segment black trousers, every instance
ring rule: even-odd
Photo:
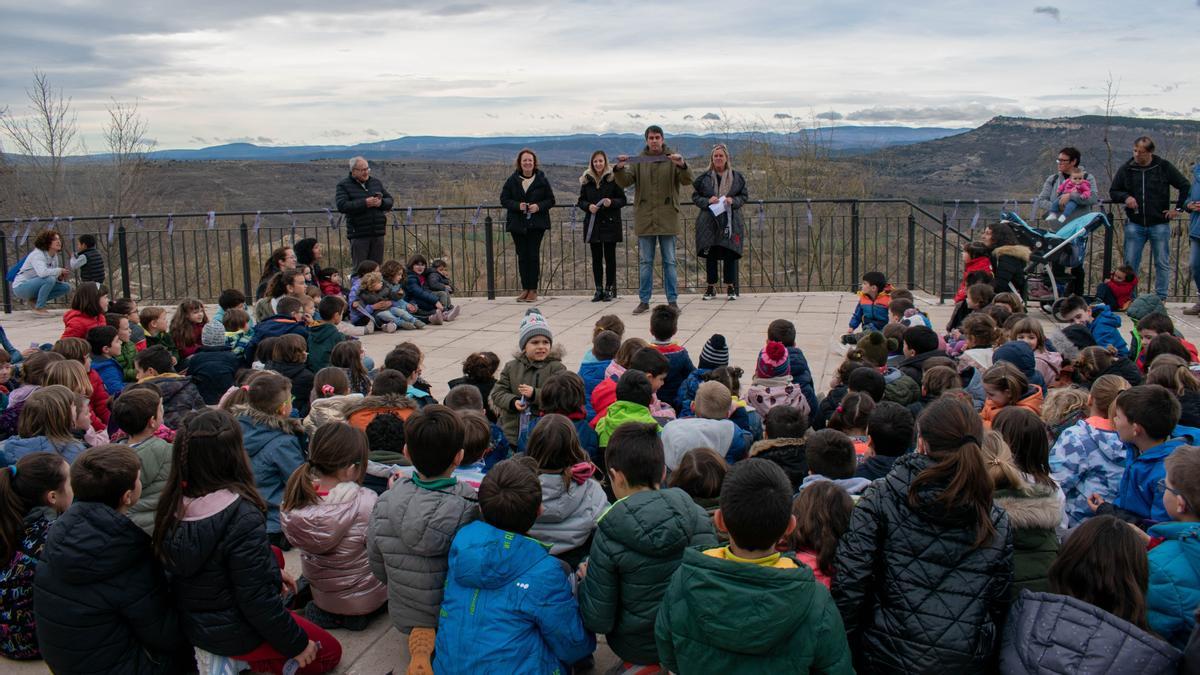
[[[723,275],[725,284],[738,288],[738,266],[739,258],[732,252],[720,247],[711,247],[706,258],[706,284],[715,285],[718,281],[718,264],[723,260]]]
[[[356,268],[361,261],[370,260],[382,265],[384,254],[384,236],[378,236],[376,237],[362,237],[350,240],[351,253],[352,259],[352,265]]]
[[[615,269],[616,255],[616,242],[590,243],[593,278],[596,289],[616,287],[616,273]]]
[[[546,230],[529,230],[524,233],[511,233],[514,242],[518,263],[518,269],[522,290],[536,291],[538,287],[540,271],[540,245]]]

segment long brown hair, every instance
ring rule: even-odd
[[[1027,408],[1008,406],[999,411],[993,421],[992,428],[999,432],[1004,438],[1012,452],[1013,461],[1017,468],[1032,478],[1036,483],[1056,488],[1056,484],[1051,475],[1051,468],[1049,464],[1049,433],[1046,425],[1037,414]]]
[[[837,547],[841,537],[848,529],[854,502],[845,489],[831,481],[818,481],[806,486],[793,501],[792,514],[796,517],[797,525],[788,539],[789,547],[796,551],[811,551],[816,554],[818,570],[829,577],[833,576]]]
[[[1144,630],[1149,630],[1145,597],[1148,585],[1148,562],[1145,546],[1127,523],[1108,515],[1098,515],[1086,520],[1074,530],[1060,549],[1057,557],[1048,570],[1048,579],[1051,592],[1070,596],[1093,605],[1133,624]]]
[[[69,479],[67,461],[61,455],[45,452],[35,452],[21,457],[14,465],[0,469],[0,553],[6,566],[12,561],[24,531],[24,519],[32,508],[45,505],[46,494],[51,491],[62,491]]]
[[[355,391],[369,392],[371,388],[371,382],[368,372],[362,362],[362,344],[355,340],[344,340],[336,345],[330,353],[330,365],[336,367],[343,368],[347,371],[351,388]]]
[[[361,484],[366,468],[369,449],[366,432],[342,422],[330,422],[319,427],[313,435],[309,447],[308,459],[293,472],[286,485],[282,510],[289,511],[319,503],[320,499],[314,484],[323,477],[333,477],[346,467],[353,466],[357,469],[354,480]]]
[[[183,498],[197,498],[222,489],[229,489],[265,513],[268,508],[257,490],[253,471],[243,444],[241,427],[234,417],[222,410],[206,409],[189,415],[184,420],[173,441],[171,467],[157,507],[153,540],[154,549],[160,558],[166,559],[164,544],[171,532],[183,518]]]
[[[179,306],[170,323],[169,332],[177,347],[181,348],[195,346],[199,344],[193,322],[189,318],[190,313],[196,310],[204,310],[204,316],[199,325],[203,326],[208,323],[207,313],[202,302],[196,299],[185,299]]]
[[[983,432],[981,419],[971,406],[960,399],[943,397],[932,402],[923,411],[918,422],[918,438],[926,443],[925,453],[937,463],[920,472],[910,484],[908,499],[909,505],[915,508],[920,504],[920,489],[928,483],[937,486],[946,485],[936,499],[947,508],[970,508],[976,512],[976,537],[974,546],[978,548],[988,543],[997,533],[991,519],[993,485],[984,465],[980,448]]]
[[[588,455],[581,447],[576,430],[568,418],[560,414],[549,414],[539,419],[530,435],[527,446],[527,455],[536,461],[540,472],[550,474],[561,474],[564,482],[564,488],[569,487],[572,477],[572,467],[579,463],[589,461]]]
[[[724,458],[711,448],[705,447],[697,447],[688,451],[682,456],[676,469],[670,474],[668,486],[682,489],[694,499],[715,499],[719,497],[728,466]]]

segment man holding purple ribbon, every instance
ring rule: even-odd
[[[352,266],[356,267],[362,260],[371,260],[381,264],[384,257],[384,238],[386,233],[387,213],[393,206],[393,199],[383,186],[380,180],[371,176],[368,162],[360,155],[349,160],[350,175],[338,183],[335,198],[337,210],[346,216],[346,233],[351,245]]]
[[[638,157],[620,155],[614,169],[614,180],[621,187],[635,186],[635,233],[638,237],[639,251],[639,303],[632,313],[641,314],[649,310],[653,283],[653,267],[656,243],[662,252],[664,293],[670,306],[677,309],[676,238],[682,233],[679,204],[679,187],[692,184],[693,177],[683,157],[665,146],[663,130],[658,125],[652,125],[645,130],[646,145]]]

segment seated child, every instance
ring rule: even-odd
[[[782,343],[769,341],[759,353],[751,386],[747,390],[746,400],[762,417],[772,408],[778,406],[797,407],[807,414],[811,411],[800,387],[792,382],[790,372],[790,360],[786,349]]]
[[[177,307],[176,312],[170,323],[170,330],[171,336],[179,352],[178,360],[186,360],[201,346],[201,333],[208,320],[204,306],[198,299],[186,299]]]
[[[38,640],[45,663],[54,672],[109,672],[174,673],[186,666],[176,658],[184,642],[179,619],[162,570],[149,538],[126,515],[139,498],[142,487],[140,477],[141,464],[135,451],[120,445],[105,445],[88,450],[76,460],[71,469],[72,504],[50,529],[35,577],[33,601]]]
[[[602,465],[603,460],[595,430],[590,426],[589,419],[584,412],[585,397],[583,380],[575,373],[564,371],[551,376],[544,384],[538,395],[538,403],[542,416],[553,414],[560,414],[572,422],[579,443],[591,462]],[[542,417],[535,417],[530,419],[529,428],[530,435]],[[527,436],[519,443],[518,450],[522,452],[527,444]]]
[[[809,472],[799,488],[801,492],[808,486],[816,482],[830,481],[846,490],[855,500],[871,483],[869,479],[854,477],[857,466],[854,443],[845,433],[831,429],[826,429],[813,433],[808,437],[806,445],[806,456]]]
[[[286,334],[295,334],[307,340],[308,330],[303,318],[301,301],[295,297],[285,296],[278,301],[276,314],[265,319],[254,327],[252,335],[244,350],[244,358],[248,363],[256,359],[262,361],[266,360],[256,354],[256,348],[263,339],[270,337],[279,337]]]
[[[994,358],[994,346],[1000,338],[1000,332],[993,318],[982,313],[975,313],[965,319],[962,326],[962,332],[965,338],[965,346],[958,358],[958,371],[965,388],[971,395],[977,410],[982,408],[985,397],[982,385],[982,377],[985,371],[992,366]]]
[[[272,358],[265,363],[265,369],[281,374],[291,382],[291,399],[290,408],[295,410],[298,417],[308,416],[309,408],[309,400],[314,380],[314,374],[307,366],[307,344],[304,338],[295,334],[286,334],[277,339],[272,351]]]
[[[1063,224],[1081,205],[1087,206],[1092,202],[1092,188],[1086,173],[1083,169],[1076,166],[1071,172],[1068,177],[1060,182],[1057,188],[1056,194],[1049,199],[1050,207],[1045,217],[1045,221],[1056,221]],[[1067,198],[1063,204],[1063,197]]]
[[[644,372],[632,368],[625,371],[616,385],[616,401],[606,408],[602,416],[595,424],[600,447],[606,448],[610,437],[623,424],[630,422],[653,423],[656,428],[660,428],[649,408],[653,394],[653,388],[650,380]]]
[[[552,332],[543,315],[535,308],[530,308],[522,318],[518,338],[519,353],[505,365],[500,378],[490,393],[489,402],[498,412],[501,426],[510,445],[518,444],[522,417],[534,417],[539,411],[535,388],[553,375],[566,369],[562,362],[561,350],[554,349]]]
[[[1120,333],[1121,319],[1105,304],[1099,303],[1090,307],[1082,297],[1073,295],[1061,300],[1056,311],[1066,323],[1086,326],[1097,345],[1102,347],[1113,346],[1121,357],[1129,356],[1128,345]]]
[[[886,390],[886,383],[883,375],[877,368],[862,361],[848,358],[839,367],[835,386],[822,401],[816,414],[812,419],[812,429],[823,429],[847,394],[853,391],[865,392],[876,402],[883,400]]]
[[[1117,311],[1125,311],[1137,296],[1138,279],[1134,269],[1128,265],[1123,265],[1114,269],[1108,278],[1097,287],[1096,294],[1097,300]]]
[[[367,529],[377,498],[375,493],[361,484],[368,455],[367,437],[363,432],[339,421],[321,426],[312,437],[307,458],[289,478],[280,514],[281,531],[290,543],[302,551],[301,561],[304,578],[309,580],[313,598],[305,609],[305,618],[323,628],[366,629],[371,616],[387,602],[387,587],[373,576],[368,565],[366,547]]]
[[[1134,338],[1140,343],[1135,345],[1138,353],[1136,361],[1139,368],[1144,372],[1149,364],[1146,358],[1146,352],[1151,342],[1159,335],[1169,335],[1179,338],[1181,343],[1188,352],[1188,363],[1194,363],[1198,362],[1196,346],[1176,334],[1174,323],[1166,313],[1153,312],[1139,319],[1137,326],[1137,333]]]
[[[772,409],[763,417],[764,439],[754,443],[749,452],[749,456],[766,459],[779,465],[785,472],[795,492],[808,474],[805,443],[805,436],[809,428],[807,416],[799,408],[777,407]]]
[[[992,304],[1004,305],[1013,315],[1020,314],[1025,314],[1025,306],[1020,295],[1012,292],[999,292],[993,297]]]
[[[896,459],[910,451],[914,443],[915,421],[913,415],[908,409],[893,402],[882,401],[870,413],[866,428],[869,439],[868,452],[855,471],[855,477],[864,478],[872,481],[885,477],[890,471]]]
[[[421,377],[424,360],[424,355],[416,344],[409,342],[399,344],[391,350],[385,358],[384,365],[385,369],[394,370],[405,377],[407,386],[405,395],[420,408],[437,402],[430,394],[430,387],[421,381]]]
[[[90,365],[92,370],[98,375],[106,392],[111,396],[116,396],[124,389],[124,375],[121,367],[114,357],[121,353],[121,343],[117,337],[118,329],[105,325],[89,329],[86,337],[91,351]]]
[[[225,317],[230,310],[237,309],[242,311],[246,311],[246,299],[245,295],[241,290],[235,289],[225,289],[220,294],[218,298],[218,308],[211,320],[223,324]]]
[[[1145,379],[1145,384],[1159,384],[1171,391],[1178,397],[1181,405],[1180,425],[1186,427],[1200,428],[1200,382],[1185,359],[1175,354],[1163,353],[1155,357]],[[1174,340],[1169,336],[1155,338],[1155,342]]]
[[[1045,395],[1047,391],[1046,383],[1037,368],[1037,359],[1033,348],[1026,341],[1018,340],[1011,340],[997,347],[993,353],[993,365],[1001,363],[1009,363],[1017,367],[1031,385],[1038,387]]]
[[[171,429],[178,429],[184,416],[191,411],[203,409],[206,405],[205,401],[190,377],[177,374],[174,370],[173,359],[168,350],[160,345],[153,345],[140,352],[135,361],[135,365],[138,383],[151,383],[157,387],[161,395],[164,408],[164,424]]]
[[[491,391],[496,383],[496,375],[500,365],[500,359],[493,351],[474,352],[463,361],[462,368],[463,377],[457,378],[449,381],[448,386],[451,390],[460,385],[469,385],[477,388],[484,402],[489,400]],[[485,411],[489,420],[495,423],[498,419],[496,413],[488,407]],[[481,408],[485,407],[481,403]]]
[[[767,340],[781,342],[787,350],[789,359],[789,368],[793,384],[799,385],[805,399],[808,403],[810,412],[816,410],[818,402],[814,389],[813,377],[803,351],[795,346],[796,332],[794,324],[786,319],[776,319],[769,324],[767,332]],[[726,351],[726,361],[723,365],[728,365],[728,356]]]
[[[729,352],[726,338],[720,334],[713,334],[706,342],[698,358],[697,366],[680,385],[678,396],[680,407],[678,417],[682,418],[693,416],[692,404],[699,386],[706,381],[706,377],[713,369],[729,366]]]
[[[891,323],[886,326],[882,332],[884,340],[888,347],[886,366],[890,369],[899,367],[905,359],[903,348],[903,335],[909,326],[899,323]]]
[[[417,672],[432,672],[431,660],[447,576],[451,543],[459,529],[478,518],[476,490],[454,478],[453,471],[463,458],[463,430],[457,414],[445,406],[432,405],[415,413],[406,424],[404,453],[416,470],[412,476],[400,479],[381,496],[373,512],[367,535],[367,551],[372,574],[388,586],[388,609],[395,629],[408,635],[408,646],[411,657],[409,668],[425,668]],[[471,549],[484,554],[485,548],[481,545]],[[536,516],[536,507],[528,520],[531,525]],[[453,631],[444,638],[457,638],[459,634]],[[489,564],[487,569],[500,570],[497,564]],[[487,555],[498,555],[503,552],[488,550]]]
[[[108,402],[110,397],[99,374],[91,367],[91,344],[84,338],[67,337],[56,341],[52,347],[52,351],[62,354],[66,360],[77,362],[83,366],[88,386],[84,388],[78,388],[68,384],[72,389],[77,389],[77,393],[82,393],[88,395],[93,428],[97,431],[103,430],[108,423],[110,413]],[[63,381],[58,384],[67,384]]]
[[[0,598],[4,598],[4,609],[0,613],[0,655],[12,660],[30,660],[40,658],[33,608],[33,593],[34,577],[40,561],[44,559],[44,549],[51,524],[69,507],[72,499],[68,462],[55,452],[37,452],[26,455],[15,463],[0,469],[0,494],[5,495],[0,505],[0,554],[6,562],[0,569]]]
[[[714,381],[719,382],[727,387],[731,393],[731,411],[728,418],[745,431],[749,432],[754,440],[761,440],[763,432],[762,427],[762,419],[755,410],[739,397],[740,387],[740,379],[744,373],[742,368],[726,366],[712,370],[706,377],[704,381]]]
[[[674,472],[685,453],[697,447],[711,447],[731,465],[746,456],[753,441],[752,434],[742,429],[729,419],[731,395],[729,389],[719,382],[710,381],[702,384],[698,390],[693,405],[695,417],[672,420],[662,428],[662,439],[667,469]]]
[[[226,343],[234,354],[248,363],[254,359],[246,359],[245,354],[246,347],[254,337],[251,328],[251,320],[249,314],[243,310],[234,308],[227,311],[222,321],[225,332]]]
[[[902,346],[903,360],[895,367],[919,384],[922,380],[924,371],[930,359],[947,356],[946,351],[939,343],[938,335],[932,329],[922,326],[911,326],[904,330],[902,337]]]
[[[7,438],[17,433],[20,416],[25,402],[30,395],[45,385],[46,372],[50,364],[65,359],[61,354],[36,350],[26,356],[21,365],[20,379],[9,384],[19,384],[14,388],[10,388],[7,407],[0,414],[0,438]]]
[[[317,307],[318,321],[308,327],[307,350],[307,365],[310,371],[315,373],[328,366],[332,350],[341,342],[351,338],[342,333],[339,327],[347,307],[345,300],[339,295],[330,295],[322,298]]]
[[[867,433],[868,421],[876,406],[875,402],[868,393],[861,392],[849,392],[842,400],[831,417],[826,428],[840,431],[850,438],[854,446],[856,464],[861,465],[869,455],[870,445]]]
[[[117,329],[117,335],[120,346],[120,350],[116,353],[111,355],[121,369],[123,382],[132,382],[136,380],[136,375],[134,363],[138,349],[132,338],[131,325],[129,320],[126,316],[110,311],[106,316],[107,326]]]
[[[972,258],[971,262],[975,264],[984,264],[987,268],[964,270],[963,279],[955,296],[955,305],[951,318],[946,327],[948,333],[952,332],[960,326],[963,319],[973,311],[977,310],[989,303],[996,290],[992,287],[994,280],[989,253],[990,248],[985,245],[975,242],[971,242],[967,246],[976,246],[981,247],[975,251],[982,250],[982,263],[975,263],[979,258]],[[986,296],[986,301],[976,290],[976,298],[974,302],[970,302],[970,288],[976,285],[985,285],[990,289],[990,293]]]
[[[362,344],[358,341],[344,341],[337,344],[330,354],[330,366],[340,368],[346,373],[352,392],[366,396],[372,393],[373,382],[364,361]]]
[[[1088,392],[1078,387],[1061,387],[1049,391],[1045,398],[1040,415],[1047,428],[1052,443],[1065,429],[1084,419],[1088,416]]]
[[[470,384],[460,384],[452,387],[443,401],[446,406],[460,413],[474,413],[485,414],[483,399],[478,388]],[[482,457],[481,461],[483,465],[481,470],[484,474],[498,462],[508,458],[512,453],[504,436],[503,431],[495,422],[485,417],[489,425],[489,440],[487,444],[487,451]]]
[[[607,314],[600,317],[596,322],[593,328],[593,339],[600,333],[607,330],[616,333],[620,339],[624,339],[625,328],[624,323],[619,316],[612,314]],[[582,363],[585,364],[597,359],[589,348],[582,357]]]
[[[164,416],[161,396],[155,386],[144,384],[140,385],[134,384],[114,402],[112,414],[115,425],[127,435],[121,442],[136,452],[141,465],[141,493],[138,500],[129,508],[128,515],[135,525],[152,537],[157,508],[162,493],[166,486],[171,467],[172,444],[156,435]]]
[[[385,287],[382,272],[372,272],[363,276],[360,282],[358,297],[364,305],[364,310],[372,316],[377,326],[382,328],[385,332],[393,332],[400,328],[407,330],[424,328],[426,323],[410,313],[402,296]],[[374,304],[389,301],[393,304],[386,309],[373,309]]]
[[[1113,425],[1110,414],[1111,407],[1117,396],[1132,385],[1115,373],[1096,378],[1088,395],[1088,417],[1062,431],[1053,446],[1050,458],[1053,478],[1065,494],[1065,512],[1064,527],[1074,528],[1093,513],[1088,507],[1088,500],[1094,493],[1107,501],[1115,501],[1126,462],[1126,450]]]
[[[1014,365],[1008,362],[998,362],[985,372],[982,379],[986,400],[980,414],[985,430],[990,429],[992,422],[1001,409],[1010,406],[1026,407],[1036,415],[1040,415],[1043,398],[1042,390],[1035,385],[1030,384],[1025,375]]]
[[[405,421],[419,408],[406,394],[409,387],[409,379],[398,371],[386,368],[379,372],[374,381],[371,394],[355,402],[348,403],[344,409],[345,419],[350,425],[365,431],[368,425],[378,416],[384,414],[394,415]]]
[[[128,298],[121,298],[110,302],[110,312],[125,316],[129,321],[131,333],[130,341],[134,343],[138,352],[147,346],[145,330],[141,324],[140,315],[136,302]]]
[[[17,425],[17,434],[6,439],[0,447],[0,458],[4,466],[12,465],[24,456],[39,452],[51,452],[72,463],[87,447],[76,435],[88,426],[87,403],[86,398],[78,395],[65,386],[56,384],[38,388],[24,402]]]
[[[109,298],[107,288],[101,285],[91,284],[81,284],[76,287],[71,299],[70,307],[63,316],[64,329],[60,338],[75,338],[84,339],[88,330],[93,327],[106,325],[105,315],[108,310]]]
[[[1094,494],[1088,497],[1089,506],[1094,513],[1118,515],[1141,521],[1167,522],[1171,517],[1163,503],[1165,470],[1163,461],[1178,448],[1188,443],[1186,438],[1170,438],[1180,415],[1180,403],[1170,391],[1159,385],[1140,385],[1121,392],[1113,404],[1112,424],[1128,452],[1116,499],[1110,504],[1101,496]]]
[[[962,279],[954,297],[954,303],[961,303],[966,299],[968,286],[972,283],[969,278],[972,273],[981,272],[992,273],[990,253],[990,247],[981,242],[969,242],[964,244],[962,252],[963,272]]]
[[[733,467],[726,477],[714,521],[731,536],[728,547],[685,551],[680,570],[673,576],[665,594],[654,629],[662,667],[673,672],[804,672],[849,673],[854,671],[841,617],[829,593],[814,578],[811,569],[774,550],[778,541],[791,534],[796,524],[792,511],[792,493],[782,469],[766,460],[750,459]],[[738,580],[737,593],[728,592],[733,579]]]
[[[1011,336],[1013,340],[1026,342],[1033,349],[1036,362],[1036,368],[1048,388],[1059,380],[1063,359],[1059,352],[1050,351],[1046,350],[1046,338],[1041,322],[1031,318],[1027,317],[1016,322],[1011,330]]]
[[[572,423],[560,414],[550,414],[543,417],[530,436],[526,454],[536,462],[542,493],[542,509],[529,535],[548,546],[550,554],[562,559],[573,569],[586,557],[588,544],[598,518],[609,505],[601,484],[592,478],[596,467],[581,448]]]
[[[1163,501],[1171,521],[1155,524],[1148,532],[1151,538],[1162,540],[1148,552],[1149,576],[1146,604],[1149,625],[1153,631],[1179,649],[1185,648],[1196,624],[1193,608],[1200,603],[1200,518],[1194,505],[1200,503],[1200,446],[1180,446],[1164,460],[1165,469]]]
[[[452,304],[449,293],[442,291],[434,291],[428,288],[427,261],[423,255],[417,254],[409,258],[404,283],[404,292],[409,302],[418,308],[413,313],[419,317],[430,316],[429,323],[437,325],[442,321],[454,321],[461,310]]]
[[[881,331],[869,331],[862,334],[855,348],[846,354],[847,359],[861,360],[868,365],[876,368],[883,375],[885,386],[882,400],[890,400],[907,405],[920,399],[920,383],[897,368],[887,366],[888,355],[893,350],[899,348],[898,344],[889,344]]]
[[[201,336],[201,347],[186,361],[187,373],[207,405],[215,405],[232,384],[238,371],[245,366],[241,358],[233,353],[233,349],[226,340],[225,327],[214,319],[205,326]]]
[[[650,345],[667,357],[669,365],[665,380],[657,392],[658,398],[671,406],[678,413],[680,409],[678,394],[680,386],[695,368],[686,348],[672,341],[678,330],[679,310],[668,305],[656,305],[651,312],[650,323],[650,332],[653,339]]]
[[[592,360],[581,363],[578,373],[582,379],[585,397],[585,413],[588,420],[596,416],[591,404],[591,397],[594,390],[605,378],[605,372],[620,348],[621,338],[614,332],[605,330],[598,333],[593,337],[592,347],[589,353],[593,356]]]
[[[1079,355],[1073,364],[1073,378],[1076,383],[1087,388],[1101,375],[1110,374],[1115,374],[1125,378],[1133,387],[1143,383],[1143,375],[1132,361],[1125,357],[1119,355],[1114,347],[1089,346],[1080,350]]]
[[[679,488],[660,489],[665,473],[663,450],[656,425],[635,423],[623,426],[614,433],[606,452],[607,472],[617,501],[598,522],[589,560],[580,569],[579,603],[587,630],[605,634],[609,646],[630,672],[639,672],[636,666],[652,666],[659,663],[659,652],[655,640],[655,619],[668,584],[688,548],[718,546],[718,540],[708,514]],[[659,542],[656,546],[645,546],[648,541]],[[724,461],[717,457],[716,463],[724,467]]]
[[[410,467],[411,463],[403,453],[405,441],[405,422],[394,414],[379,414],[367,425],[366,432],[370,449],[364,486],[381,495],[398,477],[397,472],[405,467]]]
[[[680,460],[677,468],[670,473],[667,483],[669,487],[681,489],[689,495],[695,503],[706,511],[710,519],[718,506],[720,490],[729,467],[724,458],[711,448],[705,447],[697,447],[685,453]]]
[[[536,471],[525,458],[516,458],[500,462],[481,483],[478,500],[481,519],[461,527],[450,546],[449,563],[437,632],[435,667],[437,673],[563,672],[564,665],[585,659],[595,648],[595,637],[584,628],[570,583],[559,562],[553,559],[536,540],[527,535],[538,516],[542,498]]]
[[[453,295],[454,291],[453,285],[449,275],[448,265],[444,259],[435,259],[430,264],[430,268],[427,274],[426,283],[430,290],[436,293],[440,292],[444,292],[448,295]]]
[[[872,330],[881,331],[889,321],[888,308],[892,288],[882,272],[872,271],[863,275],[857,304],[850,320],[846,333],[850,335],[856,332],[860,326],[865,330]],[[848,345],[857,342],[857,337],[843,339]]]
[[[834,567],[838,543],[843,533],[848,529],[854,501],[847,491],[832,481],[816,481],[793,498],[792,511],[797,526],[786,539],[786,550],[794,551],[796,560],[810,567],[816,580],[829,589],[835,572]]]
[[[311,437],[318,427],[328,423],[346,421],[346,407],[363,399],[363,395],[350,392],[348,378],[340,368],[326,367],[317,372],[313,379],[309,412],[302,422],[306,434]]]
[[[342,285],[342,275],[338,269],[331,267],[317,268],[316,275],[319,289],[323,297],[337,296],[346,297],[346,290]]]

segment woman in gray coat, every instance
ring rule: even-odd
[[[696,254],[706,259],[706,291],[702,299],[707,300],[715,298],[715,286],[718,281],[718,262],[723,261],[723,276],[729,300],[734,300],[739,295],[738,274],[738,261],[742,255],[744,230],[741,208],[749,200],[744,175],[732,169],[728,149],[724,144],[718,144],[711,150],[709,168],[694,180],[692,201],[700,209],[696,222]]]

